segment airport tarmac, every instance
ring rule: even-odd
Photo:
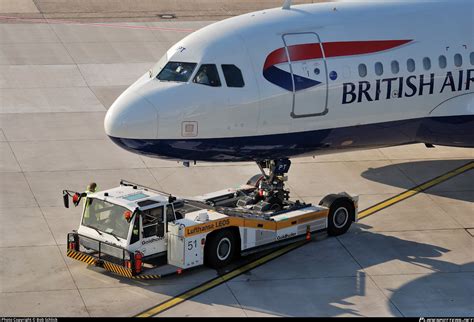
[[[103,24],[96,25],[73,10],[52,11],[50,24],[32,19],[48,16],[42,9],[54,1],[0,1],[0,51],[0,311],[2,316],[134,316],[216,277],[219,272],[203,267],[183,275],[156,281],[134,281],[115,276],[66,257],[66,234],[79,226],[80,208],[65,209],[62,205],[62,189],[84,190],[89,182],[96,181],[100,189],[114,187],[123,178],[180,195],[199,194],[243,183],[259,170],[253,163],[229,164],[202,163],[186,168],[175,162],[146,158],[121,150],[106,137],[103,128],[103,119],[107,109],[122,91],[156,62],[169,47],[189,32],[207,25],[213,20],[190,20],[157,21],[137,15],[134,23],[130,17],[104,14]],[[324,236],[162,312],[157,316],[474,316],[474,171],[470,170],[363,219],[342,236],[328,239]],[[361,210],[468,163],[474,161],[474,150],[444,147],[428,149],[422,144],[330,155],[313,158],[294,159],[289,175],[289,185],[293,198],[316,203],[327,193],[345,191],[360,195]],[[73,19],[75,14],[85,24],[74,24],[56,19],[62,18]],[[83,5],[93,2],[79,1]]]

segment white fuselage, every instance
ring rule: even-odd
[[[360,3],[330,3],[293,6],[289,9],[276,8],[243,15],[212,24],[188,36],[173,46],[153,69],[145,74],[121,95],[108,111],[105,121],[105,130],[112,140],[127,150],[156,157],[190,160],[230,161],[272,159],[356,149],[362,149],[419,142],[468,147],[474,146],[474,2],[466,0],[438,1],[399,1]],[[159,79],[170,62],[195,64],[187,80],[165,81]],[[198,75],[204,65],[215,66],[220,86],[200,83]],[[224,73],[225,65],[233,65],[240,70],[244,83],[235,88]]]

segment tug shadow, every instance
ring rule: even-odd
[[[366,230],[371,227],[357,223],[347,234],[337,238],[329,237],[306,245],[300,250],[295,251],[268,265],[264,272],[269,275],[261,280],[252,280],[251,275],[246,283],[229,283],[241,306],[251,315],[267,314],[283,316],[365,316],[369,315],[420,316],[447,315],[452,316],[473,315],[474,307],[470,302],[474,293],[472,289],[473,282],[474,261],[460,266],[440,259],[452,250],[434,245],[406,240],[400,238]],[[377,298],[377,287],[372,278],[367,275],[373,269],[388,264],[397,267],[404,267],[420,276],[401,284],[399,288],[390,288],[383,292],[388,300]],[[374,307],[384,305],[389,310],[371,309],[364,308],[366,302],[373,302]],[[390,267],[389,272],[377,272],[376,274],[404,274]],[[324,269],[309,277],[317,265]],[[450,272],[468,272],[461,276],[446,274]],[[345,265],[348,270],[337,270],[338,265]],[[340,259],[335,259],[334,252],[340,252]],[[357,264],[353,265],[350,258],[357,258]],[[420,302],[421,294],[425,294],[421,305],[417,306]],[[344,246],[338,249],[336,241]]]
[[[454,284],[449,281],[452,275],[445,272],[461,272],[474,271],[474,262],[462,265],[454,264],[440,259],[451,250],[439,246],[406,240],[367,230],[371,227],[358,223],[346,234],[336,238],[323,235],[309,243],[261,266],[200,295],[192,298],[178,306],[169,313],[180,316],[197,314],[196,308],[201,308],[198,315],[240,315],[243,308],[247,315],[308,316],[361,316],[385,314],[400,316],[400,314],[417,316],[450,315],[474,315],[474,307],[468,303],[474,294],[474,279],[455,275]],[[258,253],[238,260],[233,265],[220,272],[202,267],[188,272],[184,275],[169,277],[162,280],[137,282],[123,279],[124,283],[143,287],[151,291],[173,297],[247,263],[262,257],[267,253]],[[405,267],[410,266],[410,271],[421,273],[420,277],[403,284],[397,289],[389,289],[385,294],[390,300],[374,298],[377,287],[371,278],[366,275],[367,269],[374,268],[382,264]],[[363,301],[374,301],[390,309],[381,311],[364,308]],[[406,303],[416,303],[424,291],[427,295],[422,306],[417,307],[413,304],[404,311]],[[457,301],[440,306],[450,294]],[[460,297],[458,292],[465,293],[465,297]],[[401,303],[402,309],[396,308]],[[400,272],[392,272],[395,276]]]

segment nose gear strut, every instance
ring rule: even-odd
[[[285,190],[284,183],[287,179],[286,173],[288,172],[292,162],[288,159],[279,159],[275,160],[265,160],[256,162],[262,174],[261,179],[257,181],[257,189],[250,195],[239,200],[237,206],[246,206],[253,205],[251,209],[262,211],[266,211],[270,210],[277,211],[282,210],[284,205],[289,199],[289,190]],[[267,169],[268,173],[265,170]]]

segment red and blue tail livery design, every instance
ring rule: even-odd
[[[311,78],[308,73],[308,77],[300,75],[294,70],[291,72],[284,70],[289,68],[289,61],[292,63],[306,61],[358,55],[371,54],[396,48],[411,42],[413,40],[379,40],[375,41],[352,41],[338,42],[312,43],[293,45],[276,49],[268,55],[265,61],[263,69],[263,75],[266,80],[286,90],[291,91],[298,91],[306,89],[315,86],[319,85],[323,82]]]

